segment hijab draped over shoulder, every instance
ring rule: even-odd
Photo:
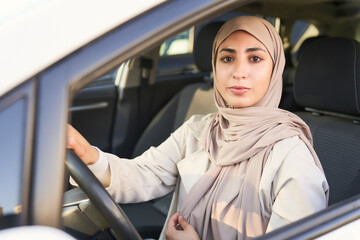
[[[282,75],[285,63],[284,52],[281,39],[272,25],[264,19],[250,16],[235,17],[223,25],[214,39],[212,57],[213,72],[216,71],[215,63],[219,46],[230,34],[236,31],[245,31],[253,36],[266,47],[273,61],[273,69],[268,90],[264,97],[254,105],[250,107],[234,109],[228,108],[225,101],[218,91],[214,78],[214,97],[218,110],[208,127],[204,130],[200,140],[208,153],[212,164],[210,168],[190,190],[183,204],[180,212],[195,228],[201,239],[245,239],[258,236],[265,233],[270,214],[265,212],[259,197],[259,185],[263,169],[270,152],[276,142],[290,137],[297,136],[307,145],[318,167],[322,169],[317,156],[312,146],[312,138],[308,126],[296,115],[278,108],[282,91]]]

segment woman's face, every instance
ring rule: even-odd
[[[269,85],[273,67],[273,63],[270,55],[264,45],[249,33],[242,31],[236,31],[229,35],[221,44],[218,49],[215,71],[216,82],[218,90],[228,105],[237,108],[249,107],[255,104],[265,96]]]

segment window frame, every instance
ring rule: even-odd
[[[0,229],[3,228],[19,226],[28,224],[29,210],[31,190],[32,157],[33,141],[35,114],[36,94],[35,79],[30,79],[30,80],[22,84],[11,91],[4,95],[0,99],[0,112],[6,109],[18,101],[25,101],[24,112],[25,110],[25,119],[23,119],[24,129],[25,137],[24,135],[22,148],[23,154],[23,167],[21,177],[22,177],[21,182],[22,185],[21,190],[21,211],[19,214],[7,215],[0,216],[0,218],[5,218],[5,222],[0,223]],[[16,148],[19,146],[13,146]]]

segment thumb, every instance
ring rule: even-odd
[[[70,137],[68,137],[67,140],[66,144],[67,148],[72,149],[74,149],[76,144],[76,140],[74,138]]]
[[[178,219],[178,222],[183,229],[185,229],[190,226],[191,226],[183,217],[181,214]]]

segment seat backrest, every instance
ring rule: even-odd
[[[169,137],[171,133],[179,127],[194,114],[206,114],[216,112],[217,109],[214,103],[212,82],[209,77],[203,81],[205,82],[190,84],[184,88],[170,100],[152,120],[140,138],[135,146],[132,156],[135,157],[139,155],[152,146],[157,146]],[[202,27],[199,31],[195,39],[194,46],[194,58],[196,66],[203,72],[212,72],[211,59],[212,43],[218,30],[222,26],[223,22],[210,22]]]
[[[323,166],[330,188],[330,194],[329,205],[336,203],[360,192],[360,90],[360,61],[358,60],[360,56],[360,44],[355,40],[343,38],[323,38],[313,42],[305,48],[302,54],[297,67],[294,85],[295,99],[298,104],[305,108],[305,111],[297,113],[309,126],[313,135],[315,149]]]
[[[281,101],[279,105],[279,108],[294,112],[295,111],[301,111],[302,109],[295,101],[293,87],[293,85],[295,77],[296,70],[296,66],[299,61],[301,55],[306,47],[310,45],[313,42],[319,39],[324,38],[324,36],[317,36],[313,37],[310,37],[304,40],[296,53],[292,58],[290,55],[291,54],[287,52],[285,53],[286,59],[286,64],[283,75],[283,89]]]

